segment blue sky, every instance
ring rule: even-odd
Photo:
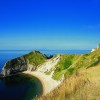
[[[0,0],[0,50],[9,50],[13,49],[17,50],[28,49],[91,49],[95,47],[99,42],[100,44],[100,0]]]

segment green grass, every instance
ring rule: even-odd
[[[45,62],[46,58],[46,56],[45,55],[40,53],[41,52],[36,51],[32,51],[34,52],[31,52],[23,57],[26,59],[27,63],[31,64],[35,64],[33,65],[37,66]]]
[[[55,70],[53,75],[53,79],[60,80],[60,79],[62,76],[73,63],[82,55],[77,55],[71,54],[73,55],[61,55],[61,60],[60,61],[56,66],[56,70]]]
[[[100,65],[99,65],[92,67],[88,69],[85,69],[76,73],[73,74],[73,75],[66,79],[64,81],[61,85],[54,90],[50,92],[50,93],[45,96],[41,96],[41,97],[37,99],[39,100],[100,100]],[[73,71],[72,69],[71,72]]]
[[[87,54],[83,54],[79,55],[75,54],[77,55],[72,54],[72,55],[69,54],[65,55],[61,55],[61,59],[59,63],[55,66],[56,68],[53,75],[53,79],[57,80],[61,80],[60,79],[64,73],[65,78],[69,77],[70,76],[79,70],[86,69],[97,65],[100,64],[100,49],[99,49],[95,51]]]
[[[63,74],[67,71],[66,70],[62,70],[59,72],[60,71],[56,71],[52,77],[53,79],[60,80],[62,76],[63,75],[65,75]]]
[[[27,69],[27,65],[30,64],[34,65],[34,67],[36,67],[41,64],[45,62],[46,58],[47,59],[45,55],[37,51],[32,51],[34,52],[30,52],[29,54],[24,55],[24,56],[13,59],[7,62],[5,68],[7,69],[11,68],[15,68],[19,66],[24,66],[25,68],[26,69]]]
[[[51,68],[50,70],[45,72],[46,75],[50,75],[51,73],[54,69],[55,68]]]
[[[57,65],[54,67],[56,68],[54,72],[53,78],[57,80],[60,80],[63,74],[65,77],[65,79],[63,83],[58,87],[45,96],[41,96],[38,100],[100,100],[100,49],[96,49],[96,51],[87,54],[79,55],[61,55],[61,59]]]

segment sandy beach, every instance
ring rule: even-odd
[[[43,86],[43,95],[45,95],[50,92],[58,86],[60,85],[61,81],[57,81],[53,79],[52,79],[50,75],[45,75],[44,73],[36,71],[27,71],[23,72],[23,73],[32,75],[38,78],[41,82]]]

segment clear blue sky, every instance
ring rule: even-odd
[[[91,49],[95,47],[99,42],[100,44],[100,0],[0,0],[0,50],[19,49]]]

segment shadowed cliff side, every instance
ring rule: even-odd
[[[11,60],[6,63],[3,68],[1,74],[3,77],[12,75],[17,73],[20,72],[28,70],[35,70],[39,67],[38,66],[45,62],[45,60],[48,58],[43,54],[42,54],[38,51],[32,51],[34,52],[30,52],[30,53],[25,55]]]

